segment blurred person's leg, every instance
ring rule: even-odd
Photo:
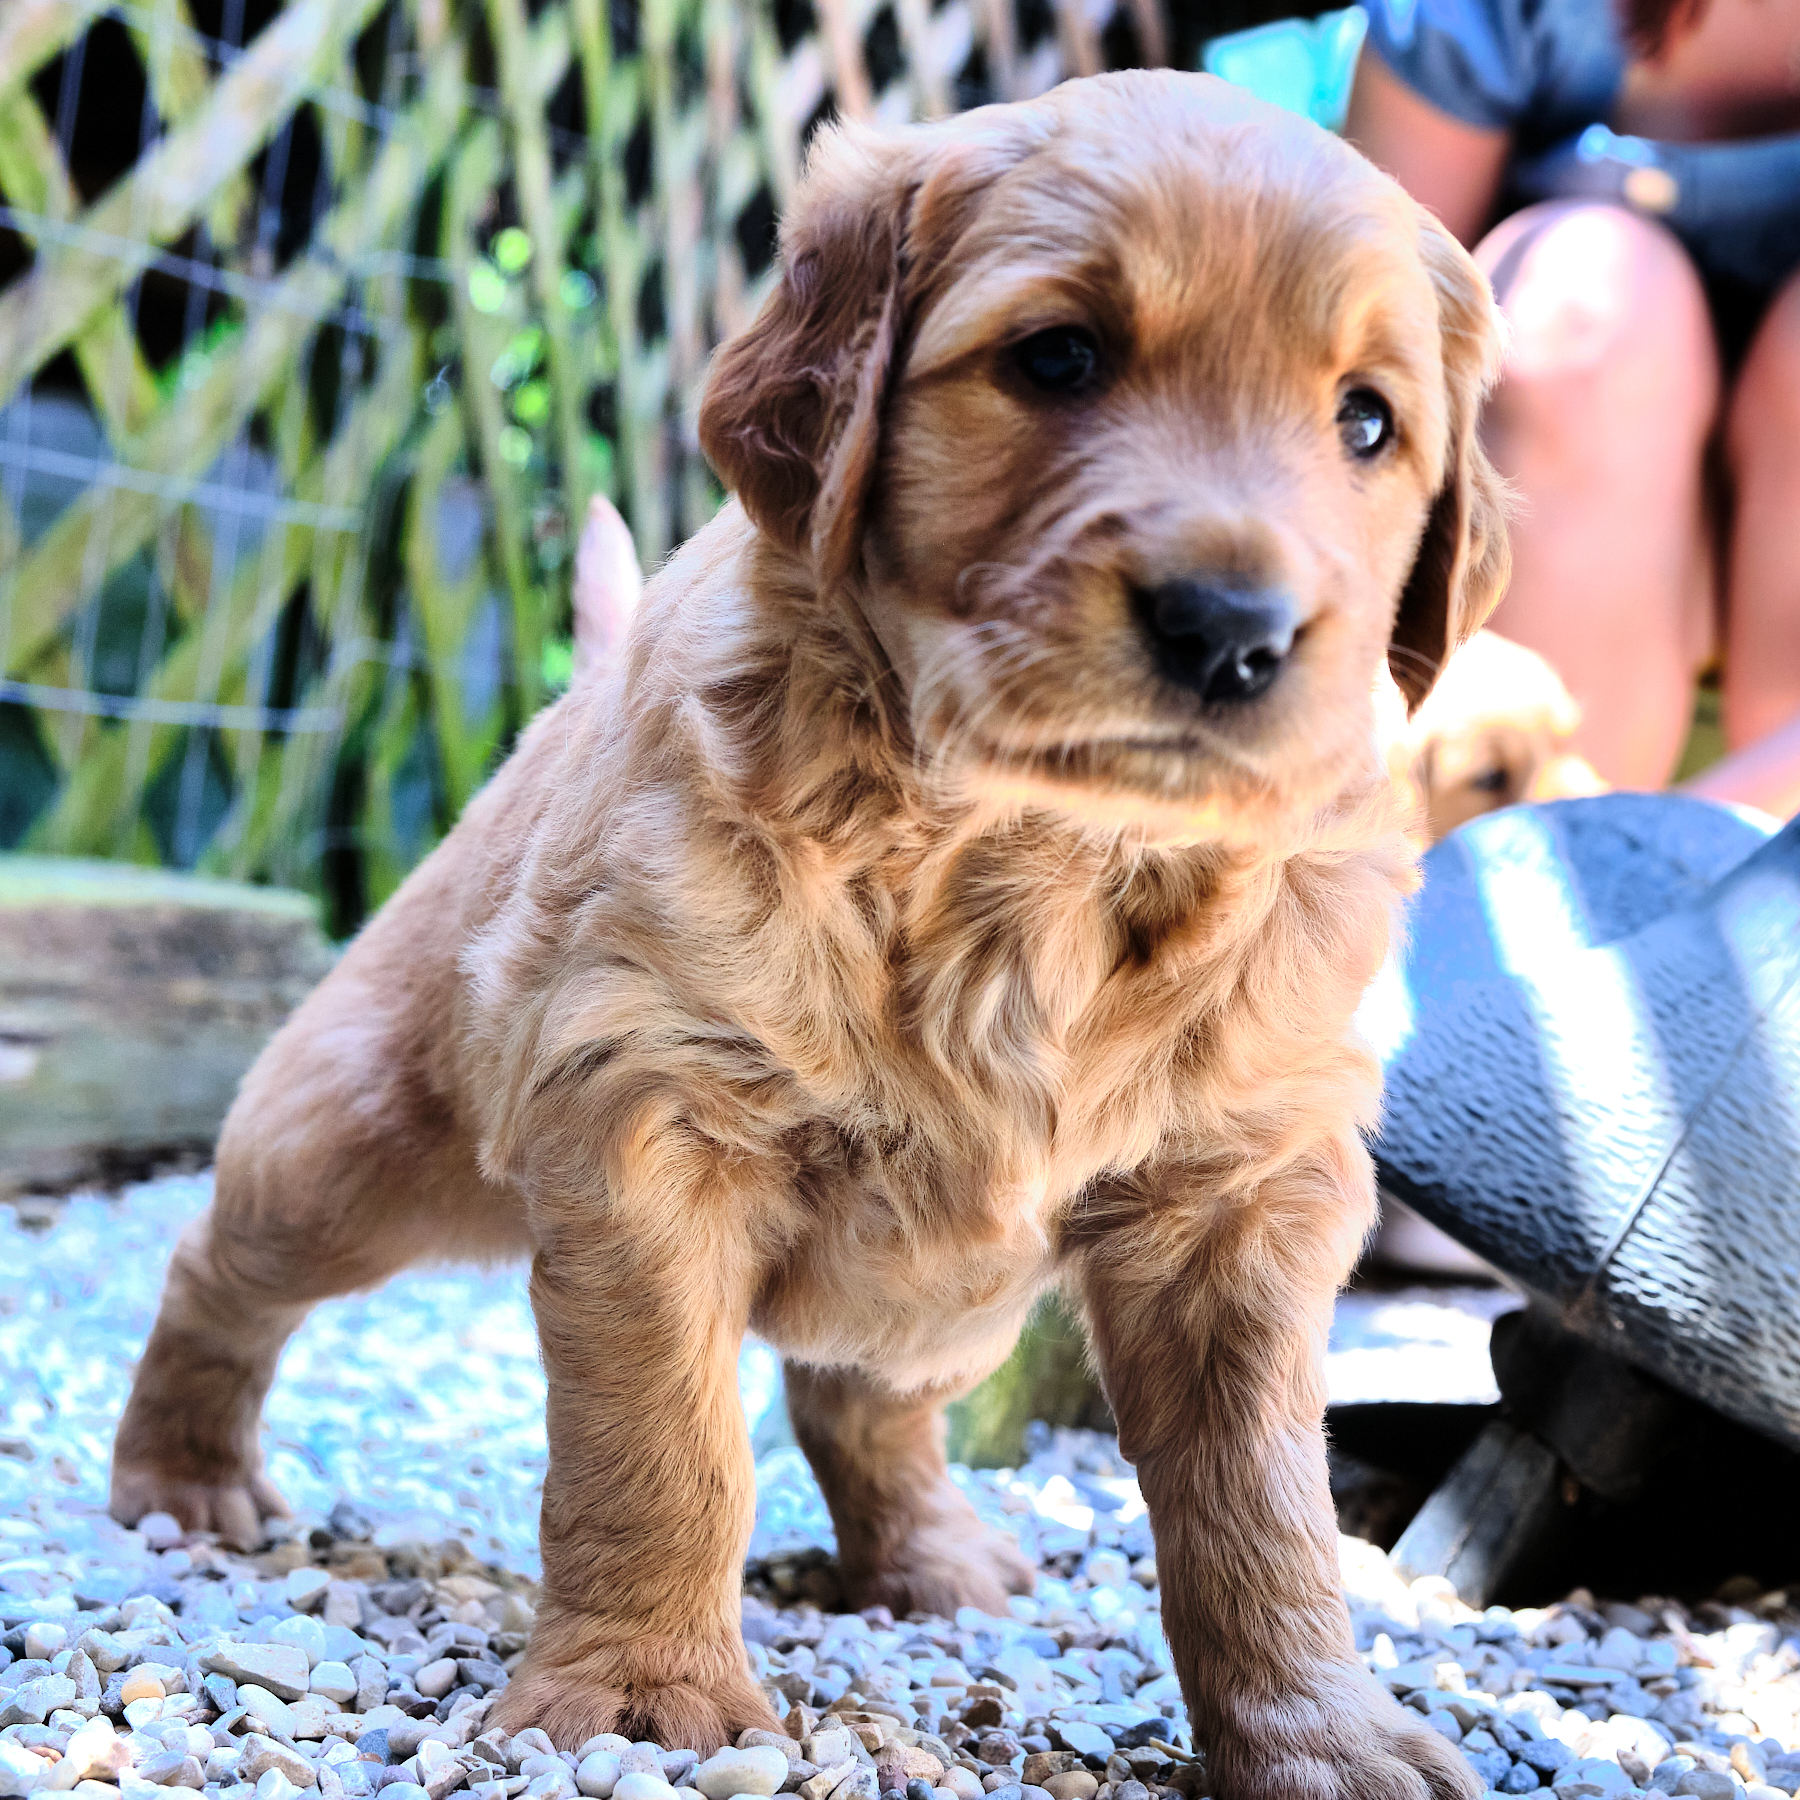
[[[1735,496],[1726,604],[1723,718],[1728,744],[1737,752],[1800,719],[1800,279],[1797,275],[1779,292],[1752,343],[1727,410],[1726,439]]]
[[[1617,207],[1554,202],[1505,219],[1477,248],[1512,327],[1514,342],[1483,427],[1489,454],[1519,492],[1512,584],[1490,624],[1549,658],[1584,713],[1574,746],[1616,787],[1660,789],[1672,773],[1689,729],[1694,678],[1712,643],[1712,575],[1702,457],[1720,404],[1717,350],[1701,284],[1685,253],[1664,229]]]

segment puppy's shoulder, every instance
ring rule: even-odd
[[[784,642],[791,642],[802,619],[817,606],[801,562],[758,534],[736,500],[730,500],[710,522],[672,554],[648,584],[634,613],[613,701],[630,716],[682,703],[748,658],[766,658]]]

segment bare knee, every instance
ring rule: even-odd
[[[1777,294],[1754,339],[1734,391],[1727,418],[1726,439],[1732,464],[1741,481],[1748,472],[1800,465],[1800,277],[1795,277]]]
[[[1609,782],[1659,787],[1673,766],[1685,731],[1692,671],[1711,638],[1713,580],[1702,457],[1717,414],[1719,379],[1712,326],[1699,281],[1685,254],[1665,229],[1615,208],[1581,203],[1533,208],[1504,222],[1477,251],[1494,280],[1513,333],[1509,359],[1483,423],[1488,451],[1523,499],[1514,529],[1515,575],[1494,626],[1550,658],[1583,710],[1577,746]]]
[[[1666,229],[1617,207],[1589,204],[1532,207],[1502,223],[1479,247],[1476,255],[1494,280],[1512,335],[1507,363],[1487,419],[1490,448],[1509,473],[1553,461],[1572,479],[1584,471],[1623,473],[1646,458],[1697,457],[1717,411],[1719,383],[1714,337],[1701,283],[1684,251]]]
[[[1800,280],[1797,276],[1777,296],[1750,347],[1727,416],[1726,445],[1732,471],[1735,505],[1729,567],[1724,713],[1728,743],[1739,749],[1789,725],[1800,709],[1800,653],[1795,632],[1800,620],[1800,580],[1791,550],[1793,520],[1800,515]],[[1781,777],[1771,776],[1767,794],[1788,811]]]

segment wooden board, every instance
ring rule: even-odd
[[[334,955],[319,928],[316,903],[305,895],[130,866],[70,859],[0,856],[0,1194],[67,1187],[166,1151],[209,1148],[246,1069],[270,1035],[330,966]]]
[[[1558,1515],[1560,1484],[1556,1455],[1532,1436],[1497,1418],[1485,1428],[1412,1521],[1390,1554],[1394,1569],[1409,1581],[1428,1574],[1447,1577],[1466,1605],[1486,1607],[1513,1576],[1539,1552]]]

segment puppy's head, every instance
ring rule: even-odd
[[[1500,489],[1475,440],[1476,411],[1498,355],[1498,323],[1484,279],[1454,241],[1395,185],[1342,143],[1211,78],[1160,72],[1069,82],[1045,98],[887,137],[842,130],[820,138],[784,232],[782,282],[755,326],[720,353],[700,416],[702,445],[761,530],[809,561],[822,594],[845,594],[864,610],[908,692],[919,751],[963,784],[1110,826],[1129,818],[1158,840],[1260,831],[1378,778],[1372,691],[1384,657],[1411,705],[1496,600],[1507,566]]]

